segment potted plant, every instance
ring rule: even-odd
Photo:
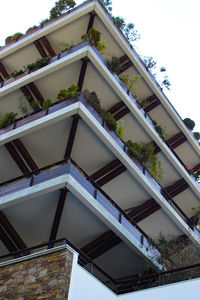
[[[200,132],[193,132],[194,137],[198,140],[200,140]]]
[[[185,118],[183,121],[187,128],[191,130],[193,130],[193,129],[195,126],[195,122],[189,118]]]

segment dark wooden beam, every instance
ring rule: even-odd
[[[37,164],[35,162],[28,151],[24,145],[21,141],[22,140],[17,139],[13,141],[13,145],[14,144],[18,151],[24,159],[28,165],[30,167],[31,171],[37,170],[38,168]]]
[[[82,90],[84,80],[86,71],[87,69],[87,67],[89,60],[88,58],[82,58],[82,64],[80,73],[79,77],[78,84],[77,84],[79,88],[79,92],[83,91]]]
[[[94,11],[92,12],[90,12],[90,17],[87,29],[87,34],[92,27],[93,27],[94,21],[96,14]]]
[[[6,233],[14,243],[17,247],[19,249],[24,249],[28,247],[26,245],[14,228],[10,222],[2,211],[0,211],[0,224]]]
[[[117,73],[118,76],[124,72],[128,69],[133,65],[131,61],[129,61],[124,64],[123,65]]]
[[[40,102],[41,106],[44,100],[44,98],[35,84],[35,83],[32,82],[28,84],[28,86],[32,93],[35,97],[35,98]]]
[[[14,243],[13,242],[10,238],[6,233],[4,229],[0,226],[0,239],[3,243],[9,252],[13,252],[18,250]]]
[[[93,173],[90,177],[95,181],[104,176],[108,173],[112,171],[115,168],[121,165],[121,163],[119,159],[116,159],[112,161],[94,173]]]
[[[11,142],[7,143],[6,142],[5,146],[7,150],[11,156],[12,158],[16,163],[19,168],[23,174],[26,174],[30,172],[30,171],[20,156]]]
[[[50,235],[49,241],[56,240],[57,234],[59,227],[60,222],[63,210],[66,199],[67,193],[69,191],[61,189],[60,193],[59,198],[56,210],[52,227]]]
[[[9,75],[2,63],[0,61],[0,73],[3,75],[4,79],[9,78]]]
[[[24,86],[20,88],[21,92],[23,93],[29,103],[35,112],[36,111],[40,109],[41,108],[37,105],[32,104],[34,103],[34,98],[26,86]]]
[[[126,107],[124,108],[116,114],[114,116],[115,119],[118,120],[122,118],[130,112],[131,111],[127,108],[129,107]]]
[[[155,101],[146,107],[145,106],[144,110],[147,114],[149,112],[161,104],[160,101],[161,100],[156,99]]]
[[[95,182],[100,186],[100,187],[106,184],[110,181],[112,180],[127,170],[126,167],[122,165],[122,166],[117,167],[115,170],[106,175],[102,178]]]
[[[35,40],[37,41],[34,41],[34,44],[42,58],[48,57],[47,56],[47,55],[39,40]]]
[[[45,36],[41,38],[41,40],[43,44],[47,50],[50,56],[52,57],[56,56],[56,54],[50,43],[46,37]]]
[[[75,138],[77,130],[78,123],[80,118],[78,115],[74,115],[76,116],[73,116],[73,119],[70,132],[67,145],[64,157],[64,159],[71,156],[71,154]]]
[[[129,60],[128,56],[126,54],[124,55],[119,58],[121,64],[122,63],[123,63]]]
[[[123,108],[126,107],[125,103],[122,101],[119,102],[114,105],[109,109],[106,111],[109,112],[112,114],[114,114]]]

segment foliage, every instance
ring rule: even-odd
[[[162,80],[162,85],[163,85],[168,89],[170,90],[171,83],[170,82],[167,75],[165,75],[164,78],[163,82]]]
[[[193,134],[197,140],[200,140],[200,132],[193,132]]]
[[[0,128],[4,128],[10,125],[15,121],[17,114],[18,113],[8,112],[10,113],[6,113],[0,121]]]
[[[198,226],[200,226],[200,206],[196,207],[198,208],[193,208],[195,207],[192,208],[193,214],[194,223]]]
[[[72,84],[67,90],[65,89],[60,90],[58,94],[57,95],[57,100],[60,101],[66,99],[72,98],[77,96],[81,94],[78,91],[79,87],[74,84]]]
[[[187,166],[184,167],[187,172],[191,175],[198,181],[200,178],[200,176],[197,172],[196,173],[192,167],[191,169]]]
[[[100,0],[100,1],[104,6],[108,12],[111,12],[112,10],[112,1],[110,0]]]
[[[153,57],[149,56],[145,56],[144,58],[144,62],[148,70],[149,69],[155,69],[155,68],[157,64],[155,60],[154,61]]]
[[[139,39],[140,39],[140,35],[139,35],[137,30],[135,29],[135,25],[132,23],[130,23],[126,24],[125,20],[122,18],[118,16],[119,17],[112,17],[115,23],[118,27],[124,34],[130,43],[131,42],[135,41]]]
[[[62,52],[66,51],[74,47],[75,45],[73,41],[69,42],[71,43],[67,43],[64,41],[60,43],[59,43],[63,48],[64,49],[60,52]]]
[[[124,74],[120,75],[120,77],[121,81],[125,84],[128,89],[134,97],[136,99],[137,99],[136,86],[140,80],[141,76],[139,75],[134,76],[130,76],[127,74]]]
[[[36,61],[32,63],[27,65],[26,68],[28,70],[32,70],[43,67],[46,65],[47,65],[47,64],[50,59],[50,57],[49,56],[39,59]]]
[[[65,12],[71,8],[73,8],[76,4],[74,0],[58,0],[57,3],[56,1],[54,6],[50,11],[50,19],[53,19],[61,15]]]
[[[26,98],[25,98],[23,93],[21,93],[18,99],[18,106],[19,110],[22,114],[24,116],[29,113],[29,108]]]
[[[106,124],[110,130],[115,131],[116,131],[117,127],[117,122],[110,112],[108,112],[102,109],[101,114],[102,118],[105,120]]]
[[[193,129],[195,126],[195,122],[189,118],[185,118],[183,121],[187,128],[191,130],[193,130]]]
[[[116,73],[121,69],[121,65],[120,61],[118,57],[112,56],[113,57],[109,60],[107,60],[107,62],[111,70]]]
[[[20,37],[24,35],[23,34],[19,32],[18,32],[13,35],[12,36],[8,36],[5,40],[5,44],[7,44],[13,41],[14,41]]]
[[[89,90],[84,90],[82,93],[85,98],[87,101],[95,110],[96,111],[100,114],[101,114],[101,108],[100,101],[97,95],[94,91],[92,92],[87,91]]]
[[[120,122],[117,122],[117,127],[115,131],[116,135],[122,140],[124,139],[125,131],[124,127],[124,123],[122,119]]]
[[[48,98],[44,100],[42,104],[42,109],[44,110],[51,106],[52,104],[52,102],[50,98]]]
[[[154,154],[155,149],[153,144],[151,143],[146,144],[140,143],[135,143],[131,140],[126,141],[126,145],[130,152],[139,162],[145,166],[147,170],[151,173],[152,177],[156,180],[161,182],[162,178],[163,171],[161,167],[161,163],[158,159],[158,155]]]
[[[40,26],[41,26],[47,23],[48,21],[49,23],[49,19],[47,18],[45,19],[40,22]]]
[[[39,100],[35,99],[32,101],[31,102],[31,106],[34,112],[35,111],[37,110],[40,109],[40,104]]]
[[[89,32],[81,36],[81,40],[84,41],[85,41],[89,40],[97,49],[101,54],[104,54],[105,52],[106,46],[104,41],[101,41],[101,32],[92,27],[93,28],[90,28]]]
[[[15,71],[9,75],[11,76],[9,77],[14,77],[14,78],[24,73],[25,70],[19,69],[21,70]]]
[[[153,124],[155,129],[161,138],[164,142],[167,140],[168,136],[167,132],[163,129],[161,125],[160,125],[154,120],[149,116]]]
[[[34,30],[35,29],[39,27],[35,25],[31,27],[30,27],[26,30],[26,34]]]

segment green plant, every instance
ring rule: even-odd
[[[40,104],[39,100],[35,99],[32,101],[31,102],[31,106],[34,112],[35,111],[37,110],[40,109]]]
[[[198,181],[199,181],[200,177],[200,175],[196,172],[195,172],[193,168],[188,168],[190,167],[186,166],[184,167],[187,172],[191,175]]]
[[[26,30],[26,34],[32,31],[37,28],[39,27],[35,25],[30,27]]]
[[[193,214],[193,220],[196,225],[196,226],[200,226],[200,206],[199,206],[195,208],[194,207],[192,208]]]
[[[141,76],[139,75],[134,76],[130,76],[126,74],[124,74],[120,75],[120,77],[121,81],[125,84],[128,89],[137,101],[137,99],[136,86],[140,80]]]
[[[50,98],[48,98],[44,100],[42,104],[42,109],[44,110],[51,106],[52,104],[52,102]]]
[[[60,0],[56,2],[55,3],[54,7],[50,10],[50,19],[53,19],[61,15],[69,9],[74,7],[76,4],[74,0]]]
[[[115,131],[116,131],[117,127],[117,122],[110,112],[108,112],[102,109],[101,114],[101,115],[103,119],[104,121],[105,119],[106,124],[110,130]]]
[[[81,36],[81,40],[84,41],[85,41],[89,40],[97,49],[101,54],[104,54],[105,52],[106,46],[104,41],[101,41],[101,32],[92,27],[93,28],[90,28],[89,32]]]
[[[18,99],[18,106],[19,110],[22,114],[24,116],[29,113],[30,106],[29,106],[25,97],[23,93],[21,93]]]
[[[97,110],[97,113],[101,114],[101,108],[100,101],[97,95],[94,91],[92,92],[90,92],[86,89],[85,91],[84,89],[82,93],[83,95],[87,101],[95,110],[96,112]]]
[[[131,140],[126,141],[126,145],[129,150],[130,154],[134,156],[138,161],[144,165],[146,169],[150,172],[153,178],[158,181],[158,182],[162,180],[162,176],[163,172],[161,165],[161,162],[156,154],[154,154],[155,150],[154,145],[151,143],[146,144],[140,143],[135,143]]]
[[[144,64],[146,65],[147,69],[155,69],[155,68],[157,64],[155,60],[154,61],[153,57],[149,56],[145,56],[143,60],[144,60]]]
[[[200,132],[193,132],[193,134],[197,140],[200,140]]]
[[[61,52],[63,52],[72,48],[76,45],[74,43],[72,40],[70,43],[66,43],[64,40],[63,42],[59,43],[61,47],[62,45],[63,49]]]
[[[164,142],[167,140],[168,136],[167,132],[163,129],[161,125],[158,124],[154,126],[155,129],[161,138]]]
[[[191,130],[193,130],[193,129],[195,126],[195,122],[189,118],[185,118],[183,121],[187,128]]]
[[[109,60],[107,60],[107,62],[112,71],[116,73],[121,69],[121,65],[120,61],[118,57],[112,56],[113,57]]]
[[[18,76],[19,75],[23,74],[24,72],[25,71],[21,69],[17,71],[15,71],[9,75],[11,76],[9,77],[14,77],[14,78]]]
[[[70,98],[75,97],[81,94],[78,91],[79,87],[74,84],[72,84],[67,90],[65,89],[60,90],[58,94],[57,95],[57,100],[59,101]]]
[[[50,57],[49,56],[39,59],[36,61],[32,63],[27,65],[26,68],[28,70],[32,70],[43,67],[46,65],[47,65],[47,64],[50,59]]]
[[[9,112],[10,113],[6,113],[0,121],[0,128],[4,128],[12,124],[16,119],[17,113]]]
[[[20,37],[24,35],[23,34],[19,32],[18,32],[13,35],[12,36],[8,36],[5,40],[5,44],[7,44],[13,41],[14,41]]]
[[[116,135],[122,140],[124,139],[125,132],[124,127],[124,123],[122,119],[120,122],[117,122],[117,127],[115,131]]]
[[[45,19],[40,22],[40,26],[41,26],[47,23],[48,21],[49,23],[49,19],[47,18]]]

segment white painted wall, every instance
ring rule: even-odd
[[[89,273],[80,266],[74,263],[73,270],[71,279],[70,288],[70,292],[68,300],[148,300],[173,300],[177,299],[186,300],[193,298],[193,297],[198,298],[198,295],[200,283],[200,279],[195,279],[182,282],[154,288],[144,290],[140,291],[117,296],[110,290],[104,285]]]

